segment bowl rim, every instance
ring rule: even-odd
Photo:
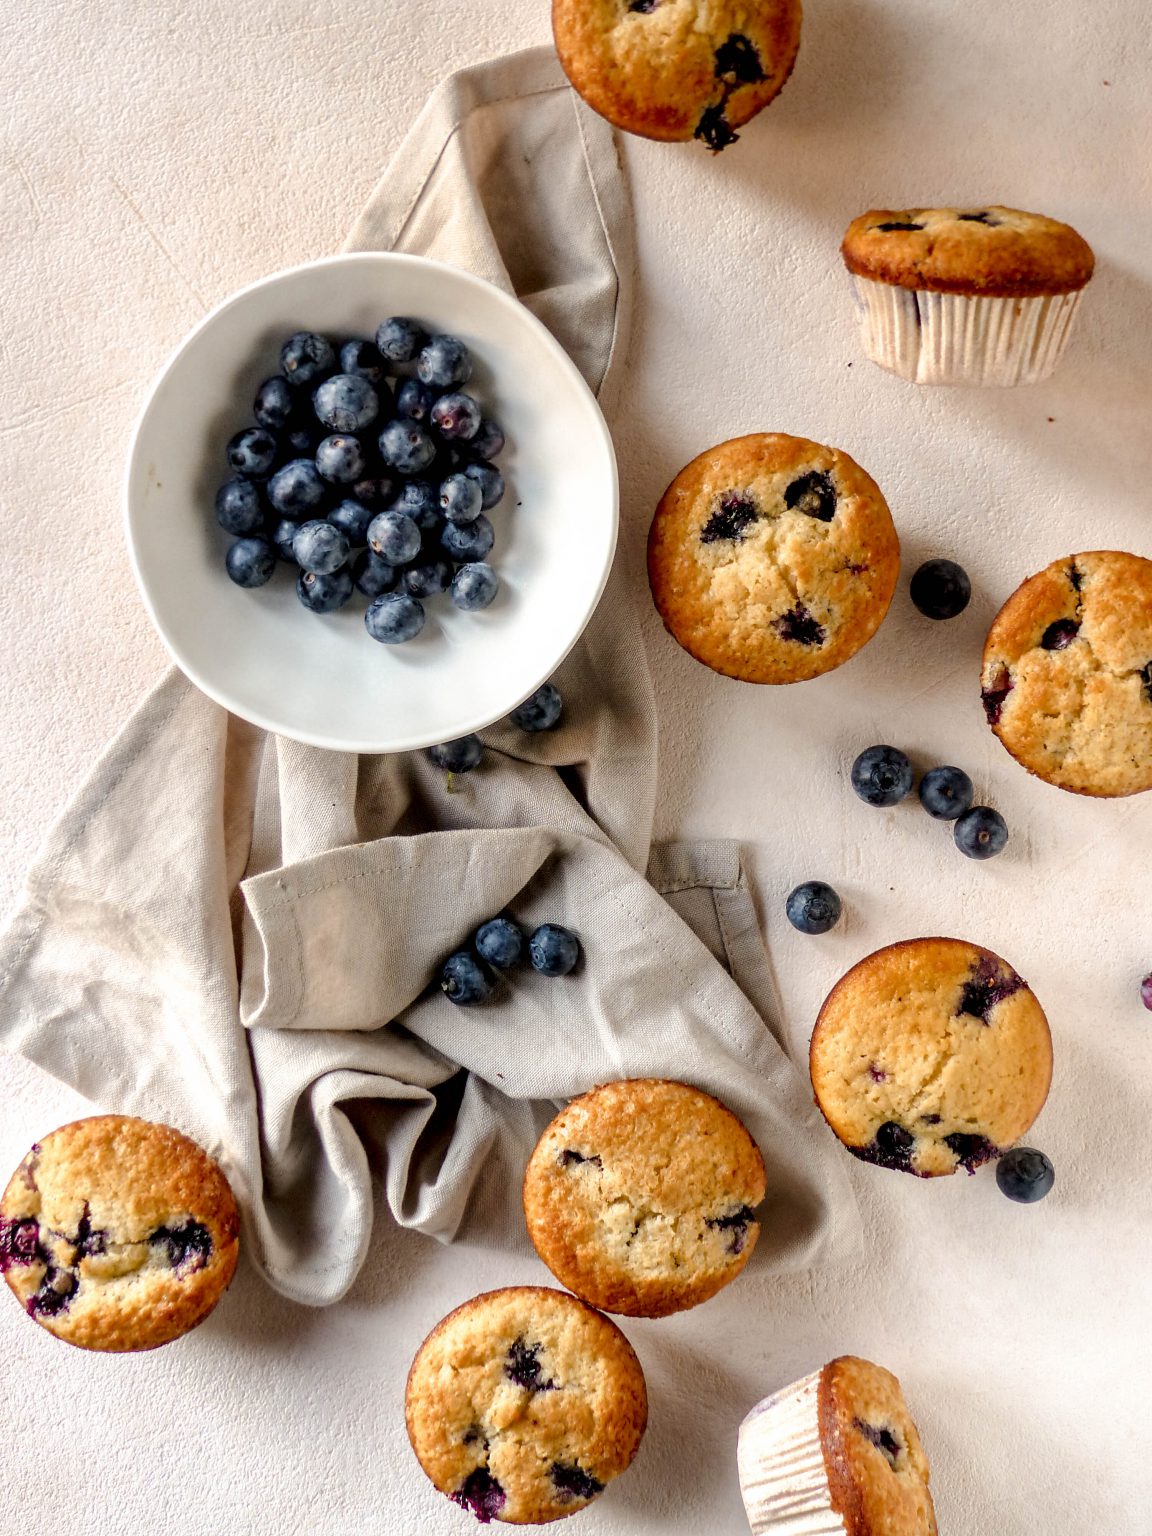
[[[370,755],[391,754],[421,749],[439,742],[421,733],[387,740],[340,738],[286,726],[260,709],[237,709],[236,702],[210,679],[170,636],[158,612],[140,564],[134,533],[133,486],[136,480],[142,440],[154,401],[179,359],[204,329],[251,294],[300,273],[358,265],[407,266],[451,274],[452,278],[494,296],[499,307],[519,314],[563,368],[592,409],[590,418],[606,456],[611,492],[610,535],[603,568],[571,638],[534,685],[493,716],[487,709],[466,720],[458,736],[479,732],[503,718],[553,676],[584,633],[604,593],[618,550],[620,518],[620,479],[613,440],[597,398],[570,355],[540,319],[513,294],[470,271],[438,259],[394,251],[356,251],[321,257],[278,270],[237,288],[209,309],[182,337],[155,374],[135,420],[130,437],[122,483],[123,530],[134,580],[150,621],[173,663],[198,689],[230,713],[274,735],[329,750]]]

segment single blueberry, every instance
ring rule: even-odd
[[[427,339],[427,333],[421,325],[411,318],[395,316],[385,320],[378,328],[375,339],[377,348],[387,361],[393,363],[407,362],[414,358]]]
[[[465,525],[447,523],[440,534],[440,547],[456,563],[482,562],[494,546],[494,531],[490,521],[483,513]]]
[[[472,1006],[487,1001],[494,989],[494,980],[484,963],[467,951],[460,951],[448,957],[441,970],[440,989],[450,1001],[461,1006]]]
[[[284,430],[294,420],[298,408],[297,401],[284,376],[276,375],[264,381],[257,391],[253,407],[253,413],[257,425],[274,432]]]
[[[439,397],[439,392],[433,387],[425,384],[417,378],[407,378],[399,386],[396,397],[396,411],[398,416],[422,423],[428,420],[433,406]]]
[[[452,392],[440,396],[433,405],[430,415],[431,423],[445,440],[468,440],[474,438],[480,426],[481,418],[479,404],[469,395],[462,392]]]
[[[295,535],[300,525],[295,520],[284,518],[274,523],[268,536],[280,560],[295,564],[293,546]]]
[[[830,523],[834,518],[837,506],[837,494],[835,485],[830,474],[822,471],[813,471],[799,477],[787,486],[784,493],[785,504],[789,509],[796,510],[821,522]]]
[[[340,531],[352,546],[363,546],[367,541],[368,529],[375,515],[370,507],[365,506],[358,499],[345,499],[328,513],[328,522]]]
[[[420,352],[417,361],[417,373],[423,383],[445,389],[468,382],[472,372],[472,360],[467,348],[455,337],[442,334],[432,336]]]
[[[913,785],[913,771],[907,756],[896,748],[884,745],[877,745],[865,750],[854,761],[851,772],[851,783],[856,794],[869,805],[876,807],[888,807],[896,805],[908,795]]]
[[[403,574],[404,589],[415,598],[423,599],[437,595],[448,590],[453,582],[453,568],[450,562],[442,558],[434,558],[411,566]]]
[[[362,447],[357,437],[335,433],[323,439],[316,448],[315,461],[318,472],[327,481],[340,484],[350,484],[360,480],[365,476],[367,465]]]
[[[708,519],[701,529],[700,539],[703,544],[718,542],[742,542],[746,529],[760,518],[759,506],[748,492],[728,491],[719,497]]]
[[[421,542],[420,530],[412,519],[405,514],[389,509],[374,516],[367,530],[367,542],[374,552],[389,563],[395,565],[403,565],[416,558],[420,550]]]
[[[575,966],[580,958],[581,947],[577,936],[568,929],[557,924],[547,923],[537,928],[530,937],[528,945],[529,959],[534,969],[545,976],[558,977],[568,974]]]
[[[339,570],[347,561],[350,551],[349,539],[339,528],[326,521],[313,520],[301,524],[293,542],[293,552],[296,562],[303,571],[321,575],[329,575]]]
[[[301,603],[312,612],[322,614],[334,612],[345,605],[352,595],[353,581],[351,573],[345,566],[331,573],[315,573],[302,571],[297,579],[297,595]]]
[[[499,969],[507,969],[519,964],[522,958],[524,943],[522,930],[515,922],[505,916],[499,916],[485,922],[476,931],[473,942],[478,953],[489,964]]]
[[[968,857],[981,860],[993,857],[1002,851],[1008,840],[1008,830],[1003,817],[994,809],[984,806],[976,806],[964,813],[955,823],[954,838],[957,847]]]
[[[379,414],[380,400],[377,391],[366,379],[355,375],[337,374],[320,384],[313,397],[314,410],[318,419],[335,433],[354,433],[369,427]]]
[[[372,638],[384,644],[401,644],[409,641],[419,634],[425,624],[425,612],[421,603],[411,595],[384,593],[374,598],[365,612],[365,627]]]
[[[560,720],[563,708],[562,694],[554,684],[546,682],[512,711],[509,717],[512,724],[524,731],[532,733],[550,730],[556,727]]]
[[[798,603],[774,621],[772,626],[783,639],[807,646],[823,644],[826,638],[826,631],[804,604]]]
[[[478,484],[481,490],[481,506],[484,511],[490,510],[501,501],[505,493],[505,485],[504,478],[494,466],[485,462],[467,463],[463,469],[463,473]]]
[[[462,473],[457,472],[450,475],[440,483],[439,508],[448,522],[459,524],[472,523],[482,512],[482,489],[475,480]]]
[[[230,547],[225,558],[226,573],[234,583],[245,588],[255,588],[265,585],[271,578],[276,568],[276,552],[266,539],[255,537],[238,538]]]
[[[793,889],[786,900],[786,915],[792,926],[802,933],[812,935],[824,934],[834,928],[841,917],[842,905],[837,893],[831,886],[819,881],[808,881]]]
[[[422,529],[440,528],[441,522],[438,490],[430,481],[417,479],[407,481],[402,487],[390,509],[408,516]]]
[[[336,360],[333,348],[325,338],[315,333],[303,331],[293,334],[285,343],[280,354],[281,371],[292,386],[303,386],[317,382],[335,368]]]
[[[365,378],[370,384],[377,385],[384,379],[386,373],[385,360],[374,342],[360,338],[345,341],[339,351],[339,364],[342,374]]]
[[[483,755],[483,746],[478,735],[473,733],[446,743],[435,745],[426,749],[426,756],[436,766],[449,773],[456,774],[471,771],[479,764]]]
[[[506,1502],[506,1496],[500,1484],[485,1467],[478,1467],[470,1473],[460,1488],[450,1496],[452,1500],[475,1516],[480,1523],[489,1523],[499,1515]]]
[[[224,483],[216,493],[215,502],[216,520],[223,529],[232,535],[249,535],[257,533],[262,527],[264,520],[264,510],[260,493],[256,485],[248,480],[237,478]]]
[[[195,1272],[203,1267],[212,1253],[213,1245],[211,1234],[204,1225],[193,1220],[188,1220],[178,1227],[159,1226],[148,1238],[149,1245],[162,1250],[169,1267],[181,1272],[182,1277]]]
[[[267,490],[269,505],[281,516],[301,521],[318,512],[330,493],[314,462],[308,459],[296,459],[283,466],[269,480]]]
[[[1033,1203],[1044,1198],[1054,1186],[1055,1174],[1053,1163],[1042,1151],[1026,1147],[1018,1147],[1005,1152],[996,1165],[996,1180],[1000,1191],[1010,1199],[1019,1203]]]
[[[431,465],[436,456],[436,446],[426,430],[412,419],[396,418],[386,424],[379,436],[378,445],[381,457],[388,466],[405,475],[418,475]]]
[[[551,1481],[562,1499],[590,1500],[603,1491],[604,1484],[576,1464],[554,1462],[550,1469]]]
[[[725,115],[725,103],[721,102],[710,106],[702,113],[694,132],[694,138],[701,140],[714,153],[718,153],[738,140],[738,135],[728,122]]]
[[[918,791],[921,806],[935,819],[954,820],[961,816],[971,807],[975,791],[970,777],[961,769],[951,766],[941,766],[929,770],[921,780]]]
[[[956,617],[967,607],[971,597],[971,582],[966,572],[956,562],[946,559],[933,559],[922,564],[913,575],[910,585],[910,596],[917,609],[925,616],[934,620],[946,620]]]
[[[393,566],[368,549],[361,552],[353,563],[352,572],[354,583],[357,590],[372,599],[392,590],[396,583],[397,574]]]
[[[1081,625],[1076,619],[1066,618],[1055,621],[1046,628],[1041,638],[1040,644],[1045,650],[1056,651],[1066,649],[1078,635]]]
[[[373,511],[379,511],[388,505],[394,493],[395,483],[391,477],[379,475],[372,475],[354,482],[351,487],[351,495],[365,507]]]
[[[484,460],[494,459],[503,450],[506,441],[504,432],[497,422],[489,418],[482,418],[476,433],[465,443],[465,451],[471,456]]]
[[[492,567],[482,562],[472,562],[460,566],[453,577],[451,585],[451,600],[456,607],[464,611],[475,611],[485,609],[491,605],[499,590],[499,579]]]
[[[280,449],[276,438],[268,429],[256,427],[243,430],[232,437],[227,445],[226,454],[228,464],[235,474],[250,479],[264,479],[270,472]]]

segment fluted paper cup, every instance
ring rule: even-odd
[[[754,1536],[845,1536],[846,1525],[832,1505],[818,1418],[818,1392],[821,1374],[820,1370],[760,1402],[742,1421],[738,1439],[738,1469],[746,1512]]]

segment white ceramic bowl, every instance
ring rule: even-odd
[[[321,260],[266,278],[226,299],[191,332],[162,371],[142,412],[132,443],[126,485],[127,535],[132,563],[147,608],[174,661],[204,692],[238,715],[269,730],[329,749],[392,753],[450,740],[498,720],[549,677],[582,632],[603,590],[614,553],[618,523],[618,482],[612,442],[596,401],[571,360],[542,324],[510,295],[459,269],[413,256],[360,252]],[[508,485],[504,500],[489,513],[497,534],[491,561],[501,577],[501,592],[485,612],[458,612],[446,595],[429,600],[423,633],[403,646],[373,642],[364,627],[361,594],[334,615],[315,616],[296,600],[294,567],[281,566],[266,587],[247,591],[231,583],[222,564],[230,539],[214,521],[214,491],[229,475],[223,452],[230,435],[251,423],[251,402],[261,380],[277,371],[281,341],[295,330],[311,329],[333,337],[373,335],[381,319],[405,313],[461,338],[472,349],[476,368],[469,386],[509,439],[497,463]]]

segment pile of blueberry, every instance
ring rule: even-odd
[[[533,969],[547,977],[561,977],[571,972],[581,957],[581,948],[577,935],[561,925],[547,923],[537,927],[526,940],[524,932],[512,918],[501,915],[484,922],[472,935],[470,948],[462,949],[449,956],[441,968],[439,985],[446,998],[460,1006],[471,1006],[488,1001],[495,989],[498,975],[521,965],[525,951]]]
[[[234,539],[224,560],[229,577],[242,588],[267,584],[281,560],[298,569],[296,589],[300,602],[313,613],[330,613],[344,606],[357,590],[369,600],[364,622],[371,638],[389,645],[414,639],[425,624],[424,600],[445,591],[460,610],[486,609],[497,595],[499,580],[487,558],[494,544],[493,526],[485,514],[503,498],[505,486],[493,460],[504,446],[504,432],[463,388],[472,375],[472,358],[462,342],[448,335],[430,334],[412,318],[394,317],[380,325],[374,340],[355,338],[337,346],[319,334],[299,331],[286,341],[280,353],[280,372],[262,383],[254,401],[255,426],[235,434],[226,449],[233,477],[219,488],[215,501],[216,520]]]

